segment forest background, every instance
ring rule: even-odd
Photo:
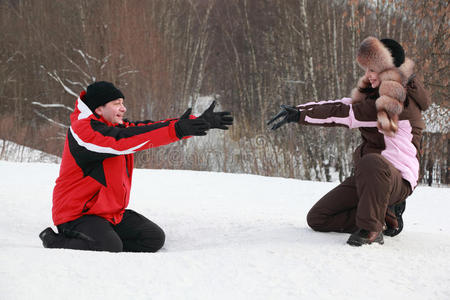
[[[432,97],[433,105],[425,114],[427,126],[422,143],[421,170],[422,184],[448,184],[450,180],[448,147],[449,111],[449,1],[431,0],[226,0],[99,0],[95,1],[81,0],[62,1],[50,0],[0,0],[0,137],[3,141],[0,158],[9,141],[61,156],[70,114],[79,92],[96,80],[112,81],[124,92],[128,118],[132,120],[157,120],[179,116],[191,105],[198,114],[215,98],[220,104],[220,109],[232,111],[236,122],[228,132],[211,131],[206,138],[194,138],[164,147],[149,150],[136,154],[136,166],[143,168],[189,169],[255,174],[327,181],[342,180],[352,172],[352,152],[360,142],[359,131],[340,128],[286,126],[276,132],[270,132],[265,122],[278,111],[280,104],[296,105],[315,100],[338,99],[349,95],[363,72],[356,63],[355,56],[360,43],[367,35],[398,40],[416,64],[417,75],[422,78]]]

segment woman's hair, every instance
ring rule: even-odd
[[[375,88],[369,86],[364,88],[359,88],[359,92],[367,95],[368,98],[374,100],[380,97],[379,92],[379,87]],[[404,104],[403,102],[404,107],[408,107],[409,103],[408,97],[406,97]]]
[[[372,88],[371,86],[367,86],[369,87],[359,88],[359,92],[367,95],[367,97],[374,100],[380,97],[379,92],[378,86],[377,88]]]

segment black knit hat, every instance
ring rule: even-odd
[[[109,102],[115,100],[119,98],[125,98],[121,91],[115,87],[112,83],[104,81],[95,82],[87,87],[86,93],[83,97],[83,101],[89,108],[93,113],[97,107],[104,105]]]
[[[381,39],[380,41],[383,43],[386,48],[390,51],[392,56],[394,60],[394,66],[399,67],[404,63],[405,59],[405,53],[403,48],[399,43],[392,39]]]

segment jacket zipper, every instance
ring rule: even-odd
[[[127,155],[126,154],[125,159],[126,170],[128,178],[130,178],[130,173],[128,167],[128,163],[129,159]]]
[[[98,191],[87,201],[85,203],[83,207],[82,213],[88,212],[87,211],[91,208],[86,208],[87,204],[91,201],[96,197],[100,190]]]
[[[125,209],[127,194],[127,190],[125,184],[123,184],[123,187],[125,192],[123,200],[123,208]]]

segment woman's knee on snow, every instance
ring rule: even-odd
[[[310,227],[315,231],[324,231],[324,224],[325,226],[327,220],[326,215],[319,213],[314,207],[308,212],[307,217],[307,222]]]

